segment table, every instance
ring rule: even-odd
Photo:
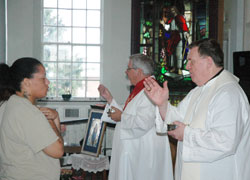
[[[91,173],[91,179],[94,180],[98,177],[96,177],[97,172],[101,172],[102,174],[102,178],[103,180],[107,180],[107,170],[109,170],[109,160],[107,156],[99,155],[99,157],[89,156],[91,155],[79,154],[71,154],[67,161],[68,164],[72,164],[72,167],[73,171],[78,170],[83,170],[81,177],[81,178],[85,179],[86,177],[87,172]]]

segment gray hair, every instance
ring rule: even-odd
[[[154,66],[155,64],[153,60],[149,57],[143,54],[134,54],[129,57],[130,61],[131,59],[132,67],[137,69],[138,68],[142,69],[143,73],[146,75],[152,75],[154,72]]]

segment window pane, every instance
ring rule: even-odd
[[[100,81],[88,81],[87,84],[87,97],[99,97],[99,93],[97,89],[100,83]]]
[[[52,25],[56,26],[57,24],[57,10],[55,9],[44,9],[44,16],[43,21],[44,19],[44,25]]]
[[[55,27],[44,27],[44,42],[56,42],[57,40],[57,28]]]
[[[98,28],[87,28],[87,43],[92,44],[100,44],[100,29]]]
[[[58,51],[58,57],[59,55],[58,61],[71,61],[71,46],[69,45],[61,45],[57,47],[59,48]]]
[[[67,94],[71,93],[71,85],[70,80],[59,80],[58,83],[58,94],[59,98],[62,94]]]
[[[70,79],[71,71],[71,63],[58,63],[58,78],[61,79]]]
[[[62,26],[71,26],[71,10],[58,10],[58,24]]]
[[[76,9],[86,9],[86,0],[73,0],[73,8]]]
[[[100,75],[100,64],[98,63],[88,63],[87,66],[87,77],[98,77],[99,79]]]
[[[85,62],[86,60],[86,46],[73,46],[73,61]]]
[[[86,11],[84,10],[73,10],[73,26],[86,26]]]
[[[86,69],[85,65],[86,66],[84,62],[84,64],[82,63],[74,63],[72,66],[72,78],[75,79],[81,79],[85,77],[86,77]]]
[[[49,89],[47,95],[47,97],[56,97],[57,88],[55,87],[57,87],[56,80],[50,80]]]
[[[70,43],[71,41],[71,28],[62,28],[58,27],[58,34],[59,32],[58,37],[58,42]]]
[[[87,49],[87,61],[90,62],[100,62],[100,46],[88,46]]]
[[[44,45],[44,54],[43,52],[44,61],[56,61],[57,59],[57,46],[55,45]]]
[[[100,27],[100,11],[92,10],[88,10],[87,13],[87,26],[90,27]]]
[[[85,32],[86,34],[85,30],[86,32],[85,28],[73,28],[73,43],[86,43],[86,39],[85,38],[86,35]]]
[[[85,81],[72,81],[72,96],[77,97],[85,97],[85,93],[86,89],[85,88]]]
[[[44,3],[44,7],[57,7],[57,0],[45,0],[43,1]]]
[[[50,88],[48,92],[48,97],[57,97],[61,98],[61,95],[70,91],[74,97],[100,97],[97,88],[100,83],[100,43],[101,34],[100,30],[101,24],[101,0],[43,0],[43,55],[43,63],[46,69],[46,75],[50,82]]]
[[[58,0],[58,7],[61,8],[71,8],[71,0]]]
[[[100,9],[100,4],[101,6],[100,2],[101,4],[100,0],[87,0],[87,9]]]
[[[47,62],[42,63],[44,64],[46,71],[46,77],[49,79],[55,79],[56,77],[57,64],[55,63]]]

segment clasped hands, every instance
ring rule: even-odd
[[[46,107],[39,107],[39,109],[45,116],[50,123],[53,122],[55,123],[59,131],[61,131],[61,133],[65,132],[66,130],[66,126],[62,124],[61,126],[60,121],[60,120],[58,112],[56,110]]]
[[[39,107],[39,109],[45,116],[48,120],[55,120],[59,116],[57,111],[53,109],[45,107]]]
[[[117,122],[121,121],[121,117],[122,111],[121,111],[117,108],[113,106],[111,106],[111,108],[107,111],[108,117],[109,117],[113,120]]]

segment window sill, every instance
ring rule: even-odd
[[[40,99],[36,102],[63,102],[67,103],[76,102],[106,102],[106,101],[100,98],[85,98],[87,99],[79,98],[73,98],[67,101],[64,100],[59,98],[43,98],[45,99]]]

